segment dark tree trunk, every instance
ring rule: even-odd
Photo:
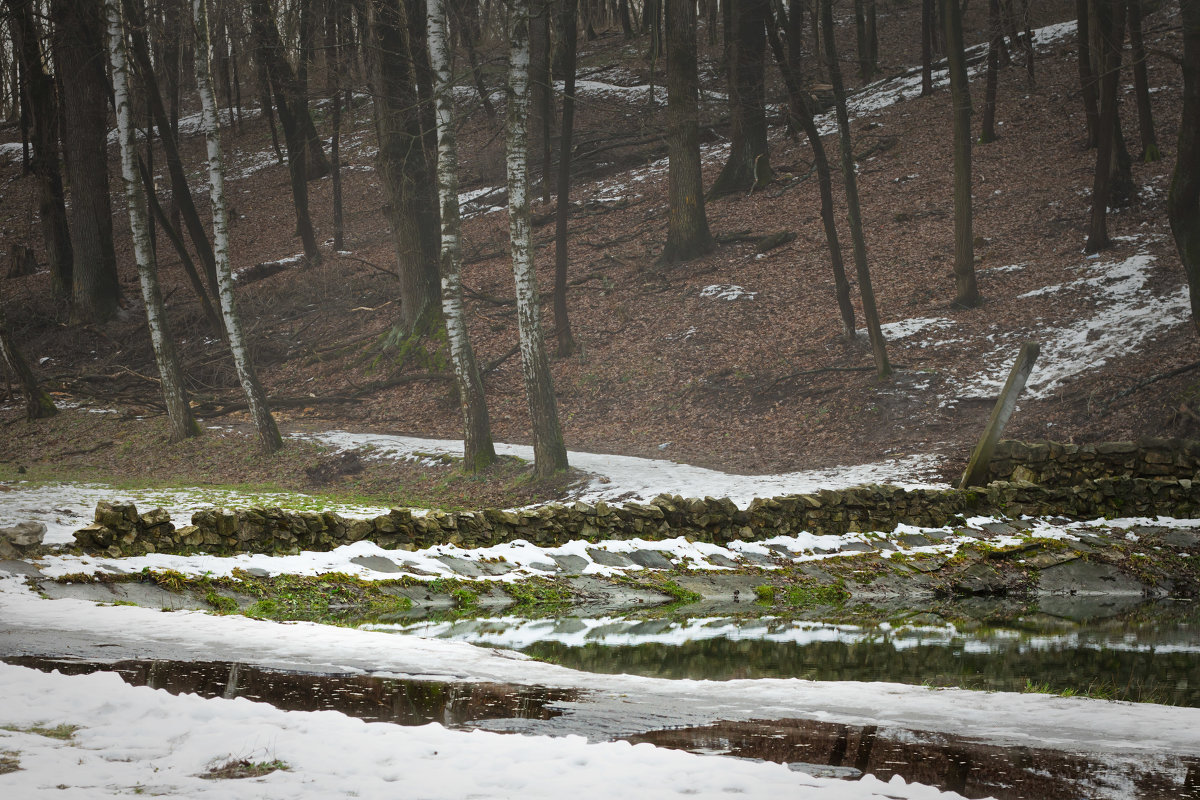
[[[740,191],[746,191],[768,183],[772,176],[767,149],[767,131],[764,100],[765,44],[765,28],[768,0],[741,0],[733,11],[733,35],[728,37],[731,53],[729,64],[731,72],[730,80],[731,142],[729,158],[710,190],[709,199]]]
[[[971,122],[972,109],[966,67],[960,7],[957,0],[943,0],[942,9],[944,23],[945,45],[950,77],[953,117],[954,163],[954,224],[956,297],[954,303],[955,307],[968,308],[977,306],[980,302],[974,269],[972,187]]]
[[[259,104],[262,112],[267,121],[271,137],[273,149],[280,164],[285,163],[285,157],[280,144],[271,95],[271,88],[269,76],[266,66],[262,59],[255,56],[259,96]]]
[[[933,91],[932,74],[933,53],[934,47],[935,13],[934,8],[935,0],[921,0],[922,44],[922,67],[921,96],[931,95]]]
[[[551,56],[549,19],[551,4],[550,0],[530,0],[530,71],[531,111],[529,123],[530,162],[539,164],[540,187],[542,202],[549,204],[553,179],[552,154],[552,130],[553,114],[551,77],[550,70]]]
[[[886,351],[886,344],[881,329],[869,270],[859,202],[853,150],[843,82],[834,35],[831,0],[820,0],[821,32],[829,75],[835,99],[835,110],[839,132],[841,163],[854,256],[864,314],[878,376],[883,379],[892,373]]]
[[[1097,77],[1092,66],[1090,19],[1087,0],[1076,0],[1077,26],[1077,52],[1081,91],[1087,126],[1086,147],[1091,148],[1097,147],[1099,140],[1099,112],[1097,86]]]
[[[575,353],[576,345],[570,326],[566,298],[569,256],[568,227],[576,77],[578,0],[561,0],[559,23],[562,51],[562,68],[564,83],[559,154],[555,240],[555,278],[553,302],[558,356],[565,357]]]
[[[457,29],[459,38],[466,50],[476,90],[489,120],[496,120],[496,110],[485,83],[477,49],[480,33],[478,10],[478,4],[473,0],[455,0],[452,4],[452,22]]]
[[[699,147],[699,130],[697,105],[698,79],[696,36],[696,17],[692,0],[666,0],[668,121],[667,137],[669,149],[669,211],[667,240],[661,259],[665,264],[684,261],[709,253],[715,245],[707,223]]]
[[[325,10],[325,44],[327,59],[327,70],[331,100],[331,147],[330,151],[332,195],[333,248],[335,252],[344,249],[344,226],[342,188],[340,165],[340,146],[343,93],[342,87],[345,82],[345,61],[343,35],[344,26],[349,22],[347,15],[348,5],[334,1],[328,3]]]
[[[777,31],[777,26],[768,20],[767,30],[769,42],[784,78],[790,101],[789,110],[795,125],[805,132],[813,152],[821,199],[821,215],[830,255],[831,266],[835,283],[835,292],[846,338],[853,339],[856,334],[854,309],[850,297],[850,288],[844,268],[843,258],[835,222],[830,168],[826,152],[815,123],[807,98],[796,74],[792,72],[790,53],[800,46],[801,31],[788,28],[788,54],[784,53]]]
[[[0,305],[0,358],[17,379],[21,386],[21,390],[26,400],[26,419],[30,421],[55,415],[58,410],[47,393],[41,389],[31,368],[15,344],[8,328],[3,308]]]
[[[618,16],[625,38],[632,38],[634,34],[633,27],[630,15],[628,0],[618,0]]]
[[[855,0],[854,5],[856,36],[860,78],[865,81],[871,80],[878,71],[877,54],[878,46],[876,26],[876,12],[874,0]]]
[[[1156,139],[1149,92],[1146,64],[1146,53],[1143,40],[1142,27],[1142,0],[1129,0],[1129,36],[1137,106],[1141,147],[1140,160],[1147,163],[1159,160],[1161,155]]]
[[[1193,321],[1200,333],[1200,0],[1180,0],[1183,40],[1183,100],[1177,145],[1177,159],[1167,200],[1167,211],[1176,245],[1188,282]]]
[[[319,264],[322,258],[317,242],[310,215],[307,189],[308,171],[307,157],[311,153],[305,128],[305,119],[311,124],[304,92],[283,54],[283,47],[267,0],[251,0],[251,15],[257,58],[265,64],[284,136],[298,234],[301,239],[306,258],[310,264]]]
[[[435,184],[434,174],[425,154],[406,19],[401,4],[395,0],[370,0],[369,46],[376,129],[379,142],[378,169],[388,202],[388,216],[396,247],[400,276],[401,306],[397,327],[405,334],[423,332],[427,322],[435,321],[440,301],[438,263],[440,248],[440,226],[437,206],[426,203],[425,189]]]
[[[996,140],[995,117],[1000,59],[1000,52],[1003,48],[1003,30],[1001,22],[999,0],[989,0],[989,24],[990,40],[987,57],[985,97],[983,107],[983,113],[979,143],[985,144]]]
[[[52,0],[51,11],[57,33],[55,59],[60,73],[64,127],[62,137],[71,193],[70,232],[73,257],[73,318],[83,322],[103,322],[115,316],[119,308],[120,294],[113,240],[106,136],[109,89],[105,68],[107,57],[100,35],[105,28],[98,4],[89,0]]]
[[[1101,44],[1100,62],[1102,66],[1098,148],[1093,184],[1091,217],[1085,252],[1094,253],[1107,248],[1111,244],[1107,232],[1107,210],[1112,197],[1114,159],[1119,158],[1119,119],[1118,110],[1121,63],[1121,49],[1124,39],[1126,12],[1125,0],[1096,0],[1096,19],[1098,38]]]
[[[30,0],[8,0],[7,4],[12,18],[12,30],[23,70],[22,101],[30,120],[32,132],[32,153],[29,160],[30,170],[37,180],[39,220],[50,269],[52,289],[55,293],[69,297],[72,291],[73,255],[64,199],[64,189],[59,164],[59,113],[54,81],[44,70],[41,46]]]

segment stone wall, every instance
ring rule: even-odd
[[[690,538],[721,544],[734,539],[754,540],[807,531],[820,534],[839,534],[851,531],[891,531],[899,522],[929,527],[962,524],[965,516],[983,514],[1061,516],[1084,519],[1102,516],[1200,516],[1200,481],[1119,477],[1082,481],[1079,485],[1058,487],[998,481],[978,490],[911,490],[877,485],[755,500],[744,511],[727,499],[691,499],[661,495],[649,503],[550,505],[523,511],[488,510],[461,512],[433,511],[420,517],[403,508],[369,520],[349,520],[330,512],[286,512],[280,509],[208,510],[194,513],[190,525],[176,528],[161,508],[141,515],[133,505],[99,503],[94,523],[74,534],[80,549],[116,556],[149,552],[292,553],[304,550],[327,550],[367,538],[385,548],[412,550],[444,543],[476,548],[521,539],[547,547],[574,540]]]
[[[1131,478],[1163,478],[1196,479],[1200,469],[1200,441],[1175,439],[1149,438],[1131,442],[1115,442],[1079,445],[1050,442],[1030,443],[1008,440],[998,442],[989,465],[989,480],[1028,482],[1050,486],[1071,486],[1089,479],[1122,477]]]

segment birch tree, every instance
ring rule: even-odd
[[[238,377],[247,399],[250,412],[264,452],[271,453],[283,448],[282,438],[268,407],[266,399],[247,351],[233,295],[233,284],[229,261],[229,236],[228,213],[224,190],[224,175],[217,110],[212,81],[209,31],[206,0],[193,0],[193,13],[196,39],[195,72],[202,108],[202,126],[206,140],[211,204],[213,215],[213,239],[220,306]]]
[[[193,416],[167,320],[157,277],[157,267],[151,242],[145,199],[137,166],[136,133],[133,125],[123,18],[118,0],[107,0],[105,7],[107,16],[108,38],[121,158],[122,176],[129,216],[135,258],[163,395],[171,425],[171,440],[177,441],[199,434],[199,428]]]
[[[527,129],[529,104],[529,0],[513,0],[510,15],[510,41],[509,86],[506,153],[511,249],[516,290],[518,321],[524,380],[533,432],[535,463],[535,474],[539,477],[547,477],[568,467],[567,456],[558,418],[552,379],[542,333],[536,275],[534,270],[528,171]]]
[[[442,307],[458,390],[464,428],[464,472],[479,472],[496,460],[482,381],[468,335],[461,280],[461,231],[458,192],[456,139],[452,111],[452,79],[447,42],[447,23],[446,0],[428,0],[428,43],[433,74],[438,141],[437,174],[441,205],[441,289]]]

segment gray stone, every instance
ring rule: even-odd
[[[643,567],[653,569],[669,569],[673,568],[672,562],[659,551],[655,550],[637,550],[628,555],[634,563]]]
[[[425,576],[432,576],[438,574],[422,568],[410,561],[404,561],[401,565],[404,572],[409,574]]]
[[[743,560],[750,565],[765,566],[778,566],[779,562],[778,559],[758,553],[749,551],[742,551],[740,554]]]
[[[987,522],[979,526],[988,533],[997,536],[1004,536],[1019,534],[1019,529],[1005,522]]]
[[[358,565],[377,572],[388,573],[397,573],[401,571],[401,567],[390,559],[379,556],[359,556],[351,559],[351,563]]]
[[[37,522],[23,522],[13,526],[0,528],[0,537],[16,548],[23,549],[35,547],[41,544],[47,529],[43,523]]]
[[[919,534],[903,534],[895,540],[897,543],[909,548],[916,547],[923,547],[931,544],[931,540],[926,536]]]
[[[1160,532],[1156,538],[1161,543],[1168,546],[1178,548],[1193,548],[1200,544],[1200,533],[1194,530],[1178,529],[1160,529]]]
[[[267,578],[271,576],[271,572],[263,568],[251,567],[245,570],[246,573],[254,577]]]
[[[564,555],[551,555],[552,559],[561,569],[565,573],[575,575],[581,574],[584,569],[588,566],[589,562],[581,556],[570,554]]]
[[[459,558],[447,555],[437,556],[436,559],[447,566],[457,574],[469,577],[479,577],[483,576],[483,572],[474,561]]]
[[[528,566],[533,569],[545,572],[558,572],[558,566],[552,563],[538,562],[531,562]]]
[[[596,564],[613,567],[627,567],[632,566],[634,562],[624,554],[610,551],[598,548],[587,548],[586,552]]]
[[[1138,581],[1126,575],[1114,566],[1108,564],[1078,559],[1069,562],[1051,566],[1041,571],[1038,586],[1040,592],[1052,594],[1104,595],[1142,595],[1146,587]]]
[[[718,553],[706,555],[706,560],[712,565],[721,567],[736,568],[740,566],[739,562],[735,560]]]
[[[976,594],[994,594],[1007,587],[1007,582],[1004,576],[991,564],[983,563],[975,563],[969,567],[957,576],[954,583],[954,590],[959,593]]]
[[[785,558],[790,559],[794,558],[797,554],[796,552],[781,544],[766,544],[765,547],[777,553]]]
[[[486,575],[495,576],[503,575],[514,570],[516,567],[507,562],[495,561],[479,561],[475,563],[481,571]]]
[[[852,541],[851,542],[847,542],[840,548],[842,551],[857,552],[873,552],[876,548],[871,544],[866,542]]]

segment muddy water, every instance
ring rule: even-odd
[[[1041,691],[1200,707],[1200,603],[1178,602],[1138,605],[1111,616],[1094,616],[1092,606],[1059,601],[1049,610],[983,604],[945,605],[929,609],[891,610],[889,621],[849,623],[773,616],[642,619],[561,617],[542,621],[507,617],[372,626],[376,629],[511,648],[575,669],[605,673],[627,673],[666,678],[711,679],[794,677],[825,681],[884,681],[1002,691]]]
[[[244,698],[267,703],[285,710],[334,710],[366,720],[417,726],[435,722],[451,727],[467,726],[478,721],[510,718],[544,720],[558,714],[549,704],[577,699],[579,692],[533,686],[486,683],[455,683],[387,678],[370,676],[270,670],[238,663],[132,660],[107,663],[36,657],[5,657],[7,663],[71,675],[105,671],[117,672],[128,684],[166,690],[173,694],[189,693],[207,697]]]

